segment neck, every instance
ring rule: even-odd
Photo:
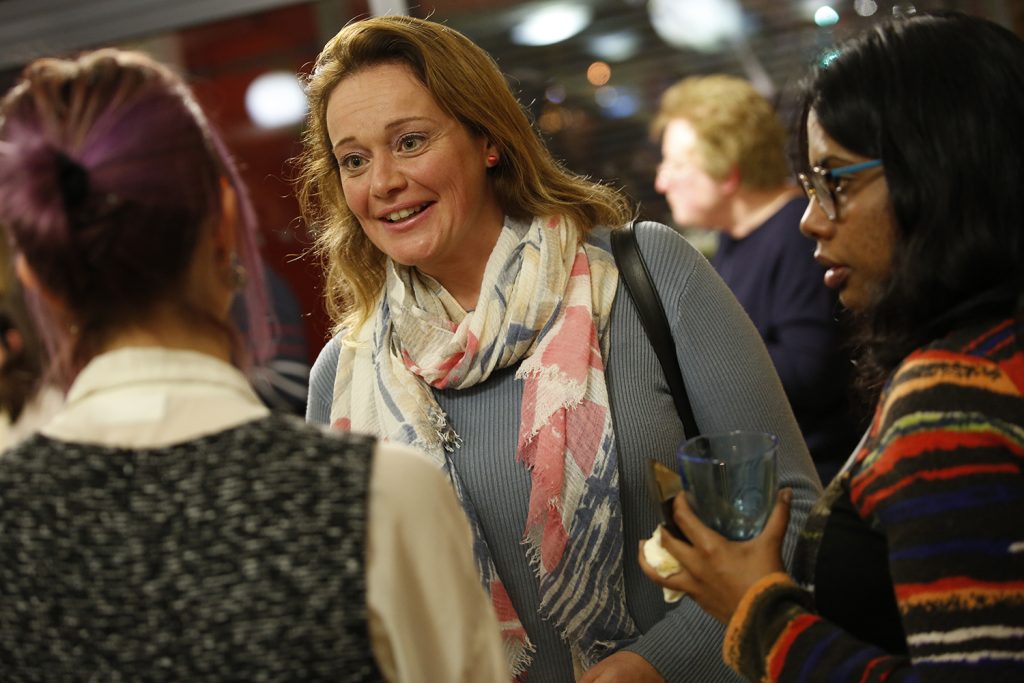
[[[128,347],[160,347],[173,349],[194,351],[215,357],[226,362],[232,362],[232,345],[228,334],[210,321],[200,319],[194,324],[189,324],[189,320],[181,311],[164,309],[155,312],[145,320],[122,327],[110,334],[100,352],[106,352]],[[199,316],[198,312],[191,315]]]
[[[433,272],[420,269],[424,273],[438,281],[466,312],[476,308],[487,264],[504,226],[504,212],[495,202],[477,217],[477,224],[483,227],[469,235],[460,246],[458,255]]]
[[[748,236],[762,225],[788,202],[799,194],[799,189],[791,186],[782,186],[777,188],[761,190],[746,189],[738,193],[734,201],[732,213],[733,219],[729,228],[724,231],[733,239],[740,240]]]
[[[459,304],[466,312],[474,310],[477,304],[482,283],[483,271],[477,272],[467,272],[465,277],[450,277],[438,281]]]

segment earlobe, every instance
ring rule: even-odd
[[[42,287],[38,280],[34,271],[28,263],[23,254],[18,253],[15,258],[14,265],[15,273],[22,287],[26,290],[41,293]]]
[[[66,308],[64,301],[41,282],[23,254],[18,253],[15,258],[14,265],[15,273],[23,289],[40,297],[46,305],[58,312],[64,312]]]
[[[486,167],[491,168],[497,165],[500,160],[500,156],[498,151],[498,147],[493,143],[488,142],[485,152],[485,163]]]
[[[740,186],[741,181],[740,172],[738,166],[733,165],[725,178],[721,184],[723,191],[730,193],[735,192]]]
[[[221,187],[221,211],[220,220],[216,228],[215,241],[218,256],[222,255],[226,257],[236,252],[237,234],[237,220],[238,216],[237,201],[237,195],[227,178],[222,177],[220,181]]]

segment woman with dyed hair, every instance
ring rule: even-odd
[[[786,519],[786,502],[781,501],[762,536],[746,543],[729,543],[700,524],[679,496],[674,517],[692,543],[667,541],[683,570],[664,580],[647,567],[652,580],[684,591],[728,627],[724,658],[751,681],[935,681],[1024,680],[1024,331],[1024,208],[1019,195],[1024,138],[1024,41],[1009,31],[983,19],[950,13],[887,21],[840,47],[834,60],[816,69],[805,92],[800,142],[803,185],[811,201],[800,228],[817,242],[816,259],[827,268],[823,284],[838,290],[841,302],[861,316],[861,382],[877,399],[877,409],[867,435],[811,513],[798,546],[792,577],[784,572],[779,550]]]
[[[237,366],[249,355],[228,323],[232,298],[244,288],[256,361],[268,352],[265,306],[252,211],[230,158],[182,81],[166,68],[139,53],[103,49],[71,60],[45,59],[32,63],[0,104],[0,221],[12,242],[19,279],[36,296],[41,328],[57,364],[50,370],[69,387],[65,404],[39,432],[0,457],[0,663],[4,680],[369,680],[507,681],[495,615],[475,580],[467,523],[442,478],[419,455],[363,437],[334,437],[292,418],[268,413]],[[431,563],[391,562],[415,555],[432,555]]]
[[[720,681],[734,678],[718,658],[722,630],[691,603],[668,606],[631,559],[632,548],[658,524],[658,506],[648,497],[645,479],[649,457],[671,464],[675,448],[686,436],[654,353],[610,253],[610,233],[631,220],[631,207],[618,191],[568,172],[553,160],[493,60],[468,38],[439,23],[391,15],[355,22],[342,29],[325,47],[308,82],[310,106],[300,194],[307,220],[317,229],[327,271],[327,302],[336,323],[336,336],[324,347],[311,376],[309,420],[422,447],[449,479],[474,527],[477,568],[499,614],[512,671],[535,681]],[[640,222],[635,234],[665,305],[698,423],[708,431],[745,428],[774,432],[782,441],[781,478],[797,491],[798,509],[806,510],[817,491],[816,476],[770,359],[754,327],[705,260],[669,227]]]

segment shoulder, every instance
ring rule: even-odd
[[[642,255],[653,277],[657,280],[657,274],[664,266],[669,265],[675,270],[692,268],[706,260],[700,252],[694,247],[676,230],[659,222],[638,220],[634,224],[634,232]],[[587,242],[611,251],[611,236],[613,229],[606,227],[597,227],[587,235]]]
[[[395,546],[421,545],[424,552],[436,551],[443,538],[457,538],[469,548],[469,530],[467,521],[449,482],[435,463],[429,460],[426,455],[408,446],[389,442],[378,442],[374,450],[373,465],[370,476],[370,513],[378,550],[384,545]]]
[[[1013,335],[1013,322],[958,332],[912,352],[896,370],[882,394],[867,449],[863,453],[861,470],[852,481],[854,502],[865,512],[936,492],[940,494],[954,488],[1000,486],[1007,480],[1001,473],[1011,473],[1013,482],[1019,481],[1020,453],[1024,452],[1024,353],[1016,343],[1008,341]]]
[[[372,455],[376,439],[369,435],[335,431],[321,425],[308,423],[297,416],[285,413],[273,413],[266,417],[191,443],[189,448],[201,450],[230,449],[243,455],[251,455],[254,460],[267,461],[267,455],[272,460],[283,460],[288,457],[303,459],[311,457],[334,456],[348,457],[355,454]]]
[[[813,242],[800,232],[800,222],[808,203],[804,197],[796,197],[787,203],[752,233],[751,237],[755,237],[759,249],[774,251],[780,258],[795,257],[817,268],[817,265],[813,258]]]
[[[424,505],[428,505],[440,495],[446,496],[451,494],[450,488],[437,466],[418,450],[406,445],[389,442],[378,442],[375,449],[373,480],[372,486],[375,494],[388,499],[398,508],[406,508],[412,511],[418,510],[422,513]]]
[[[1012,320],[1008,319],[995,324],[960,330],[914,351],[898,366],[885,393],[885,400],[890,403],[907,394],[942,391],[959,393],[962,389],[1000,394],[1020,398],[1024,381],[1024,353],[1018,342],[1019,332]]]
[[[311,378],[330,377],[332,381],[336,372],[339,354],[340,354],[340,340],[343,334],[338,334],[327,341],[319,353],[311,369]]]
[[[32,477],[37,473],[47,476],[58,471],[66,470],[63,466],[53,460],[61,458],[64,452],[57,441],[38,433],[37,432],[0,453],[0,481],[5,482],[5,488],[12,481],[25,477]]]
[[[1011,440],[1024,442],[1024,353],[1019,345],[1012,320],[1005,320],[1000,323],[957,332],[910,353],[896,370],[881,396],[877,430],[880,437],[889,441],[927,432],[946,434],[951,439],[955,433],[974,434],[975,441],[984,433],[1001,433]]]
[[[676,230],[664,224],[654,221],[637,221],[634,227],[638,243],[644,253],[645,258],[654,259],[661,254],[668,254],[671,259],[681,259],[685,261],[704,259],[699,251]]]
[[[310,371],[306,412],[306,418],[308,422],[325,425],[330,423],[330,411],[333,400],[334,388],[340,353],[340,335],[329,340],[322,349]]]

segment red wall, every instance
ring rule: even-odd
[[[315,359],[327,336],[329,325],[322,302],[322,280],[319,266],[313,258],[302,255],[309,249],[311,241],[300,219],[286,161],[299,152],[299,129],[259,130],[249,119],[244,106],[244,94],[251,81],[267,70],[283,70],[294,73],[308,71],[322,45],[311,5],[297,5],[247,17],[208,24],[179,32],[181,60],[197,97],[239,162],[243,176],[249,186],[260,221],[263,240],[262,249],[266,263],[289,282],[299,302],[304,317],[309,359]]]

